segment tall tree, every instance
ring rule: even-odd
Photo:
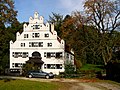
[[[106,65],[109,60],[111,60],[112,56],[112,50],[116,43],[114,39],[115,39],[115,35],[114,32],[119,26],[120,28],[120,8],[117,8],[117,5],[119,5],[114,2],[110,0],[86,0],[85,5],[84,3],[85,10],[89,18],[90,16],[90,19],[89,19],[91,23],[95,26],[96,26],[96,31],[97,29],[100,36],[99,37],[101,38],[99,42],[99,49],[98,47],[99,55],[100,53],[104,61],[105,65]]]
[[[105,33],[106,31],[110,31],[112,33],[119,25],[120,27],[120,8],[117,8],[118,3],[117,5],[116,2],[114,2],[110,0],[87,0],[84,5],[85,9],[86,12],[89,17],[91,17],[90,21],[91,19],[91,21],[97,28],[100,32]]]
[[[47,22],[52,23],[54,23],[55,27],[56,32],[57,30],[58,36],[62,37],[61,36],[61,32],[60,28],[63,21],[63,15],[58,14],[56,13],[52,13],[52,16],[49,16],[49,21]]]
[[[8,67],[9,63],[9,42],[10,40],[15,38],[15,32],[11,27],[10,28],[11,24],[16,24],[14,23],[18,22],[16,18],[17,13],[18,12],[14,10],[14,2],[11,0],[0,0],[0,37],[1,35],[0,40],[0,74],[4,69],[4,68]]]
[[[70,16],[67,15],[65,18],[63,23],[62,24],[61,28],[62,32],[62,39],[63,37],[69,47],[73,49],[75,52],[76,59],[81,61],[83,64],[88,63],[96,64],[101,63],[98,61],[100,58],[97,54],[96,50],[98,45],[97,43],[99,39],[98,40],[98,35],[97,30],[93,27],[95,26],[88,26],[87,23],[89,19],[90,18],[88,18],[84,15],[83,15],[79,12],[77,11],[75,12]]]

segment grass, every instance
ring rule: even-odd
[[[103,70],[103,66],[101,65],[96,65],[90,64],[86,64],[79,70],[85,70],[86,71],[91,70],[98,71],[102,71]]]
[[[14,90],[12,89],[17,90],[59,90],[57,89],[61,86],[56,84],[57,83],[45,82],[39,82],[35,81],[23,80],[18,80],[6,79],[2,79],[4,80],[0,80],[0,90]]]

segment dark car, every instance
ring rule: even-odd
[[[32,78],[33,77],[37,77],[49,79],[49,78],[53,78],[55,76],[53,75],[55,74],[51,73],[44,72],[40,70],[31,70],[27,72],[26,77]]]

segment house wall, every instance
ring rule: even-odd
[[[74,65],[74,59],[75,61],[74,54],[70,54],[69,52],[65,52],[65,62],[66,64],[70,64]]]
[[[53,72],[55,74],[59,74],[59,72],[64,72],[64,63],[66,59],[65,54],[65,44],[64,40],[63,40],[59,38],[59,41],[58,38],[57,33],[54,29],[54,25],[52,24],[47,23],[45,24],[43,23],[44,19],[41,15],[40,18],[37,12],[35,12],[34,15],[34,17],[30,17],[29,19],[29,23],[28,25],[26,24],[23,25],[23,32],[20,34],[18,31],[16,34],[16,42],[10,41],[10,69],[14,69],[21,68],[24,63],[29,60],[29,57],[32,57],[32,53],[36,51],[40,53],[42,58],[42,60],[44,63],[41,68],[44,71],[49,72]],[[51,53],[52,57],[47,57],[46,54],[48,55],[48,53]],[[57,57],[56,56],[56,55],[60,56],[59,58]]]

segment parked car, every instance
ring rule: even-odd
[[[31,70],[27,72],[26,77],[32,78],[33,77],[37,77],[49,79],[50,78],[54,78],[54,74],[52,73],[42,72],[44,71],[38,70]]]

